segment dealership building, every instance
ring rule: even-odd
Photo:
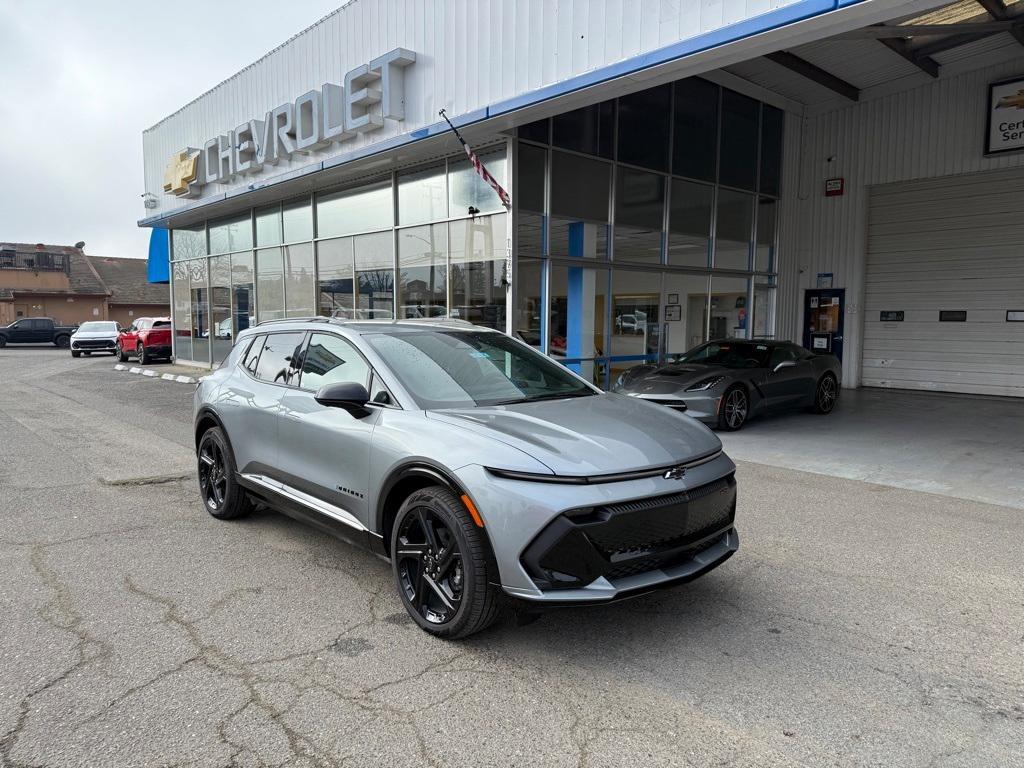
[[[841,357],[845,385],[1024,397],[1024,1],[728,0],[718,3],[640,0],[436,0],[353,0],[144,132],[146,227],[151,227],[150,278],[170,280],[177,360],[209,367],[225,357],[237,332],[259,321],[317,315],[351,318],[453,317],[508,331],[607,388],[623,370],[723,337],[788,339]],[[442,108],[510,198],[510,206],[481,178],[440,114]]]

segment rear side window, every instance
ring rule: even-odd
[[[153,324],[153,328],[167,328],[171,327],[171,321],[155,321]]]
[[[316,390],[327,384],[342,382],[352,382],[367,386],[369,377],[369,367],[362,357],[349,342],[333,334],[313,333],[305,355],[302,372],[301,387],[305,389]]]
[[[257,363],[255,375],[258,379],[272,383],[287,385],[295,384],[298,377],[298,366],[301,365],[302,345],[305,335],[303,331],[296,333],[286,333],[268,334],[265,338],[264,344]]]
[[[256,376],[256,368],[261,351],[265,340],[265,336],[261,335],[254,339],[243,360],[243,365],[250,374]]]

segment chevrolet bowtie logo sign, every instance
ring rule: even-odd
[[[165,171],[163,189],[165,193],[169,193],[181,197],[190,197],[195,195],[197,190],[193,189],[193,184],[198,188],[200,175],[199,158],[200,154],[199,150],[188,148],[177,153],[173,156]]]
[[[1024,110],[1024,90],[1020,90],[1014,95],[1003,96],[999,101],[996,106],[997,109],[1019,109]]]

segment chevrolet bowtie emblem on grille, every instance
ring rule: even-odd
[[[685,467],[674,467],[666,471],[663,475],[663,479],[676,480],[680,480],[684,479],[686,472]]]

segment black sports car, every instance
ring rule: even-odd
[[[662,366],[637,366],[623,373],[614,384],[613,391],[653,401],[684,412],[711,426],[730,431],[740,429],[749,417],[769,410],[807,408],[826,415],[833,410],[840,392],[841,363],[833,354],[816,354],[788,341],[725,339],[708,342],[670,360]]]

